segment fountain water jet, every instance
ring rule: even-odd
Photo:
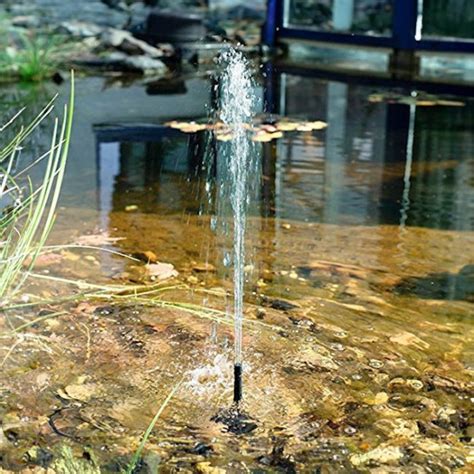
[[[251,73],[246,59],[240,52],[233,48],[229,48],[220,56],[220,62],[226,67],[220,82],[219,118],[231,136],[231,140],[222,147],[218,159],[222,161],[221,166],[225,170],[219,193],[219,199],[230,202],[233,220],[233,248],[232,253],[234,288],[234,402],[239,403],[242,398],[242,335],[243,301],[245,278],[245,243],[247,212],[251,191],[255,186],[259,176],[257,155],[249,135],[255,113],[256,98],[253,89]]]

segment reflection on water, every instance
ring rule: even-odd
[[[278,218],[344,225],[397,225],[459,230],[474,230],[474,162],[472,152],[474,146],[471,130],[474,119],[474,104],[468,100],[463,107],[425,107],[396,103],[371,103],[367,100],[372,88],[289,77],[284,94],[283,115],[319,118],[329,122],[329,128],[316,132],[288,133],[281,139],[258,147],[266,177],[262,184],[263,215],[273,215]],[[123,132],[119,142],[114,131],[99,129],[98,160],[100,172],[100,207],[103,212],[123,209],[125,202],[137,201],[143,211],[165,213],[196,212],[201,208],[199,187],[202,183],[200,166],[205,148],[206,133],[184,134],[162,127],[155,127],[142,134],[139,141],[134,138],[140,131]],[[104,202],[112,195],[112,208]]]

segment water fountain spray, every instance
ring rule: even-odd
[[[224,159],[228,184],[224,183],[227,190],[224,197],[229,199],[231,204],[233,220],[233,249],[232,253],[234,286],[234,338],[235,342],[234,355],[234,403],[238,404],[242,400],[243,391],[242,378],[243,374],[242,365],[242,336],[243,302],[245,275],[245,236],[247,211],[252,181],[257,175],[258,162],[252,141],[249,136],[249,130],[252,126],[256,99],[254,95],[250,70],[247,61],[241,53],[233,48],[229,48],[222,54],[221,61],[226,66],[220,82],[220,119],[229,131],[231,138],[219,159]]]

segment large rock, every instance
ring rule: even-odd
[[[102,34],[104,30],[103,28],[94,23],[90,23],[81,21],[71,20],[73,21],[66,21],[61,23],[56,30],[58,33],[63,34],[77,38],[81,38],[96,37]]]
[[[399,462],[403,457],[403,452],[399,447],[393,446],[386,446],[382,445],[366,453],[352,455],[350,459],[353,465],[357,467],[367,464],[373,464],[377,465],[384,464],[395,464]]]
[[[87,65],[102,67],[119,71],[135,73],[139,73],[145,75],[151,75],[164,74],[168,70],[166,65],[161,60],[142,55],[140,56],[128,56],[127,54],[120,52],[115,52],[96,60],[94,64],[91,63]]]
[[[145,55],[151,58],[159,58],[165,56],[162,50],[154,47],[143,41],[134,37],[130,32],[124,30],[114,29],[108,29],[103,32],[101,38],[103,46],[116,49],[130,55]]]

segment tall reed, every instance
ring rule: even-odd
[[[0,308],[8,303],[19,292],[47,239],[56,217],[56,210],[63,181],[71,136],[74,105],[74,74],[72,73],[69,105],[65,105],[61,125],[59,118],[55,118],[53,132],[48,152],[35,159],[32,164],[18,171],[14,171],[21,150],[25,145],[26,139],[53,110],[56,98],[55,96],[29,125],[20,129],[13,138],[0,149]],[[41,184],[35,187],[28,175],[29,171],[43,161],[46,161]],[[9,127],[14,126],[16,120],[24,112],[24,108],[18,112],[0,129],[0,133]]]

